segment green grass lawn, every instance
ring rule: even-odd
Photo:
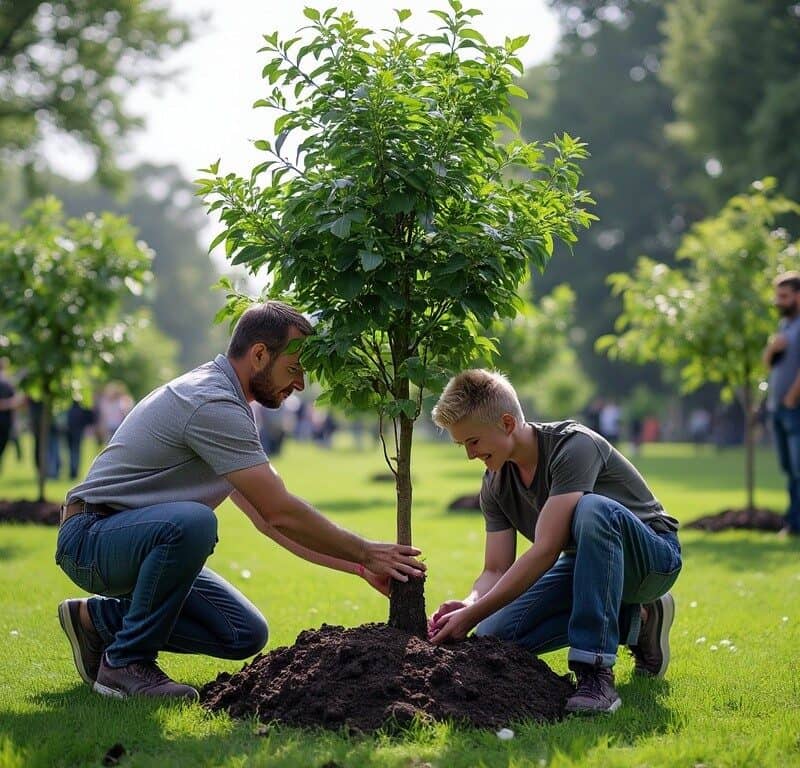
[[[800,630],[800,545],[765,534],[684,532],[685,567],[676,585],[677,616],[673,631],[673,658],[666,681],[633,680],[627,654],[617,666],[617,684],[624,703],[619,713],[591,720],[568,720],[555,725],[515,724],[516,738],[501,742],[494,734],[439,726],[422,728],[402,738],[377,737],[351,741],[336,734],[274,728],[259,736],[256,724],[209,714],[197,705],[108,700],[94,694],[78,679],[56,616],[56,603],[79,592],[53,563],[56,529],[0,524],[0,766],[98,766],[108,748],[119,741],[127,750],[122,766],[396,766],[406,768],[466,766],[800,766]],[[296,559],[256,533],[244,516],[227,503],[220,511],[220,543],[208,564],[243,590],[266,614],[271,630],[268,649],[291,643],[300,630],[327,622],[350,626],[387,617],[387,602],[358,578],[322,570]],[[420,443],[414,451],[414,540],[424,549],[430,571],[427,593],[429,611],[445,599],[465,595],[481,566],[483,536],[480,515],[446,513],[446,503],[456,495],[477,490],[482,466],[465,461],[462,450],[446,444]],[[291,443],[276,463],[288,485],[341,524],[369,537],[391,539],[394,534],[394,486],[368,480],[383,468],[379,450],[358,452],[344,444],[335,451]],[[687,446],[649,446],[636,461],[669,512],[684,521],[743,502],[741,452],[697,452]],[[237,670],[241,664],[164,653],[162,666],[175,678],[200,686],[222,670]],[[7,451],[0,476],[0,498],[33,498],[36,488],[30,472]],[[760,453],[758,503],[780,509],[784,503],[783,484],[770,451]],[[566,672],[565,651],[544,656],[553,669]],[[58,500],[69,483],[52,482],[47,495]]]

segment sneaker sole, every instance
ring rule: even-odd
[[[96,682],[89,675],[84,665],[79,643],[75,631],[69,609],[69,600],[61,602],[58,607],[58,615],[60,624],[69,641],[72,651],[75,666],[82,680],[92,687]]]
[[[659,669],[655,672],[637,667],[633,670],[637,676],[655,678],[662,678],[664,677],[670,661],[670,652],[669,635],[675,616],[675,602],[670,592],[659,598],[661,605],[661,623],[659,629],[659,646],[661,653],[662,661]]]
[[[601,714],[610,714],[616,712],[621,707],[622,703],[621,698],[617,698],[607,709],[584,709],[580,708],[570,709],[569,707],[565,707],[565,711],[570,714],[582,716],[589,716]]]
[[[659,643],[662,654],[662,662],[658,672],[653,676],[657,678],[663,678],[670,662],[670,649],[669,636],[675,615],[675,604],[673,596],[668,591],[661,599],[662,610],[661,625],[659,632]]]
[[[95,692],[104,696],[119,699],[124,699],[128,696],[123,692],[117,689],[111,688],[95,681],[92,687]]]

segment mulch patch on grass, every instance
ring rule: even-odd
[[[755,530],[777,532],[786,526],[786,517],[766,508],[743,509],[731,508],[712,515],[705,516],[688,523],[685,527],[691,529],[698,529],[713,532],[735,529]]]
[[[200,691],[201,703],[213,710],[223,710],[237,718],[257,717],[261,722],[334,729],[344,728],[354,733],[403,728],[415,719],[443,721],[448,720],[480,728],[495,729],[520,720],[554,721],[563,718],[565,702],[575,689],[568,676],[559,676],[528,650],[490,637],[474,638],[449,646],[435,646],[411,634],[382,624],[368,624],[350,629],[324,624],[320,629],[302,631],[293,646],[279,648],[259,656],[235,674],[222,673]]]
[[[470,494],[457,497],[448,505],[448,510],[455,511],[480,511],[480,498],[479,494]]]
[[[15,501],[0,501],[0,522],[10,522],[33,523],[46,525],[57,526],[59,522],[60,505],[55,503],[23,500]]]

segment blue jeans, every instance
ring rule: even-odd
[[[787,527],[794,533],[800,533],[800,407],[791,409],[781,405],[773,414],[773,427],[777,452],[780,465],[788,480],[789,505],[786,514]]]
[[[260,651],[266,643],[268,634],[266,621],[256,607],[231,585],[204,565],[217,540],[217,518],[209,507],[193,502],[175,502],[119,512],[108,516],[93,514],[76,514],[62,526],[58,535],[56,562],[79,587],[96,595],[88,600],[89,613],[95,627],[107,645],[106,656],[111,667],[124,666],[133,662],[153,661],[161,650],[186,653],[200,653],[226,659],[244,659]]]
[[[657,533],[621,504],[598,494],[586,494],[579,501],[574,511],[571,529],[575,551],[563,554],[553,566],[521,596],[482,621],[475,632],[479,635],[491,635],[528,647],[537,654],[569,646],[568,661],[587,663],[596,666],[614,666],[621,637],[626,644],[636,643],[641,623],[640,604],[650,602],[667,592],[676,580],[682,566],[679,540],[675,533]]]

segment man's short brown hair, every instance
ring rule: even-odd
[[[295,327],[306,337],[313,333],[313,327],[305,316],[287,304],[276,300],[270,300],[249,307],[240,317],[235,327],[227,352],[228,358],[241,359],[254,344],[263,343],[271,355],[279,354],[286,348],[290,328]]]
[[[484,423],[498,424],[506,412],[514,417],[518,423],[524,422],[524,416],[517,394],[508,380],[502,373],[480,369],[470,369],[460,373],[450,380],[432,411],[432,418],[438,427],[448,428],[468,417]]]
[[[780,287],[787,286],[792,288],[795,292],[800,291],[800,272],[796,271],[787,271],[777,276],[773,282],[774,287]]]

